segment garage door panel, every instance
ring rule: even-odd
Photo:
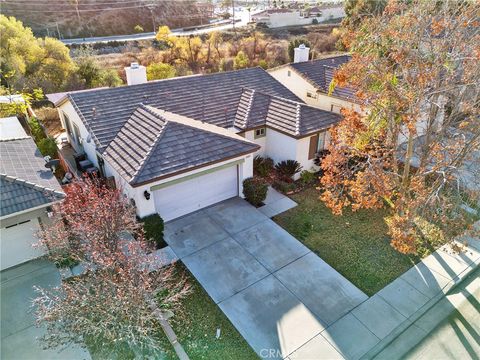
[[[153,192],[156,210],[165,221],[171,220],[221,201],[238,195],[237,165],[226,168],[182,182],[157,190]]]
[[[38,219],[32,219],[30,221],[10,227],[0,229],[0,238],[1,266],[2,270],[7,268],[33,259],[43,255],[45,253],[43,249],[32,246],[38,241],[35,235],[39,228],[39,224]]]

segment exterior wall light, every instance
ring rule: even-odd
[[[151,196],[151,195],[146,189],[143,194],[146,200],[149,200]]]

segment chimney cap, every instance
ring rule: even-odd
[[[305,43],[304,45],[303,43],[299,45],[299,49],[305,49],[306,48]]]
[[[137,62],[132,62],[130,66],[133,70],[134,69],[139,68],[139,63]]]

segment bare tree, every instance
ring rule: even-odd
[[[35,302],[37,322],[45,325],[48,330],[43,340],[47,347],[56,347],[72,343],[88,346],[96,352],[105,351],[118,357],[130,354],[135,357],[158,356],[162,351],[159,339],[161,333],[158,315],[152,309],[152,301],[157,302],[160,308],[166,307],[174,309],[180,298],[187,293],[189,287],[182,277],[174,276],[174,269],[170,267],[151,272],[156,257],[147,254],[149,249],[137,222],[134,209],[119,189],[112,190],[87,179],[69,185],[64,202],[55,207],[52,223],[40,232],[40,243],[50,248],[50,258],[57,263],[64,261],[66,257],[81,262],[85,269],[84,274],[64,282],[56,289],[38,289],[39,295]],[[125,237],[125,232],[135,233],[136,239]]]

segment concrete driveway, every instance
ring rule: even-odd
[[[44,334],[45,329],[35,327],[34,318],[31,307],[31,299],[36,296],[32,286],[49,287],[58,285],[60,280],[59,272],[53,264],[44,260],[35,260],[0,272],[1,284],[1,359],[8,360],[13,359],[32,360],[51,360],[90,359],[90,355],[81,348],[71,346],[60,350],[43,350],[40,343],[36,339]]]
[[[367,296],[297,240],[262,213],[240,198],[235,198],[165,224],[165,239],[171,247],[260,357],[272,359],[287,357],[365,300]],[[322,352],[332,358],[341,357],[332,345],[325,341]]]

